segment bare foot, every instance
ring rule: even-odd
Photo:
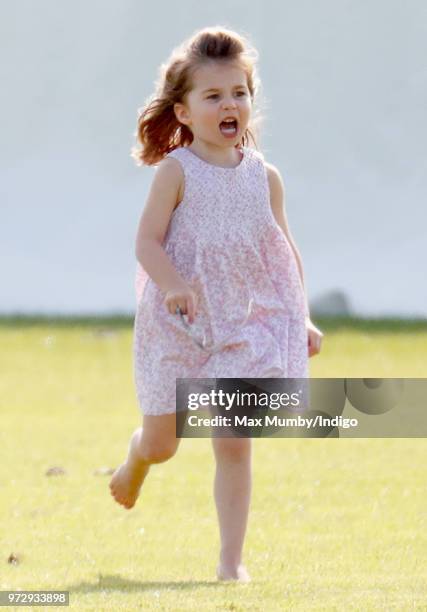
[[[218,565],[217,570],[217,576],[218,580],[225,581],[234,581],[242,583],[247,583],[251,581],[251,577],[243,564],[239,564],[237,567],[235,566]]]
[[[114,473],[109,484],[111,493],[117,502],[122,505],[127,509],[132,508],[137,500],[141,486],[151,466],[141,461],[138,455],[137,447],[141,432],[140,430],[136,430],[132,436],[129,448],[129,454],[126,462],[121,465]]]

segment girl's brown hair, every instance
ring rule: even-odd
[[[212,61],[233,62],[240,66],[246,73],[248,90],[253,104],[260,85],[255,66],[259,54],[242,35],[221,26],[215,26],[199,30],[173,51],[168,61],[160,66],[160,76],[156,84],[156,91],[147,101],[144,107],[139,109],[138,126],[135,135],[141,146],[132,148],[131,156],[139,166],[156,164],[171,150],[191,143],[193,139],[192,131],[176,119],[173,104],[185,102],[187,95],[193,86],[192,79],[195,69]],[[255,137],[260,116],[252,116],[249,124],[236,147],[249,144],[249,137],[257,148]]]

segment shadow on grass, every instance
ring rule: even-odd
[[[98,578],[98,583],[82,582],[78,584],[63,587],[64,590],[69,590],[70,594],[77,593],[88,593],[99,592],[107,590],[113,590],[129,592],[138,592],[162,590],[168,590],[183,591],[192,589],[195,587],[221,587],[225,585],[235,584],[239,584],[238,582],[230,581],[225,582],[219,581],[215,578],[211,580],[199,581],[194,580],[182,581],[155,581],[131,580],[124,578],[119,575],[104,575],[100,574]]]

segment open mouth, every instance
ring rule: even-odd
[[[237,120],[232,120],[234,121],[224,121],[220,123],[219,128],[222,134],[226,136],[234,136],[237,134],[238,130],[238,124]]]

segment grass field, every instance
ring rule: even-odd
[[[109,474],[96,474],[96,469],[116,467],[124,458],[130,433],[140,423],[133,380],[132,347],[132,323],[131,319],[82,320],[0,319],[1,358],[0,369],[1,452],[0,477],[0,589],[69,589],[71,608],[78,610],[210,610],[214,611],[338,610],[427,610],[427,526],[426,439],[254,439],[253,494],[244,558],[253,581],[246,585],[217,583],[215,576],[219,540],[212,491],[214,463],[209,439],[184,439],[174,459],[152,468],[135,509],[127,511],[113,502],[108,488]],[[311,377],[427,377],[427,322],[332,320],[314,320],[325,335],[322,353],[309,361]],[[47,476],[47,469],[61,466],[64,474]]]

